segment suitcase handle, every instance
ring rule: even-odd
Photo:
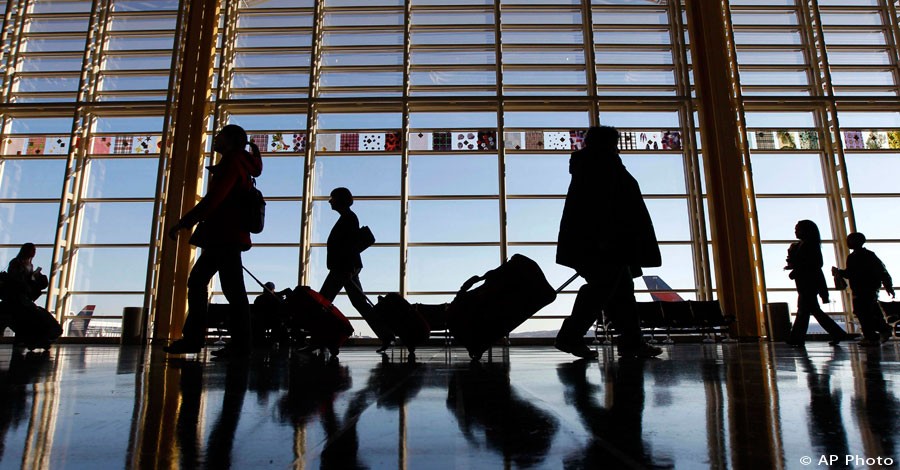
[[[484,276],[473,276],[466,281],[465,281],[457,293],[458,295],[467,291],[475,284],[480,281],[484,280]],[[569,285],[573,282],[579,277],[578,273],[573,275],[559,287],[554,291],[558,294]]]
[[[479,276],[475,275],[477,276],[473,276],[463,283],[459,290],[458,289],[457,295],[458,295],[467,291],[478,282],[482,281],[484,278],[483,276]]]
[[[554,291],[558,294],[566,287],[574,281],[580,275],[577,273],[572,276],[558,288]]]
[[[263,288],[263,290],[271,294],[278,299],[280,299],[280,296],[272,290],[266,286],[255,276],[253,274],[249,269],[242,265],[242,267],[251,277],[259,286]]]

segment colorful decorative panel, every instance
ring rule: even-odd
[[[584,138],[586,134],[586,130],[573,130],[569,132],[570,136],[570,141],[571,149],[576,150],[582,149],[584,146]]]
[[[476,131],[453,131],[452,135],[453,141],[451,148],[456,151],[473,151],[478,149],[478,136]]]
[[[677,131],[666,131],[662,133],[662,148],[665,150],[682,150],[682,143],[681,132]]]
[[[53,136],[45,138],[45,143],[44,154],[49,155],[67,155],[69,151],[70,138],[67,136]]]
[[[432,150],[433,137],[431,132],[411,132],[409,138],[409,151],[427,151]]]
[[[584,141],[586,130],[546,130],[542,131],[534,130],[504,132],[504,147],[509,150],[536,150],[567,151],[578,150],[584,147]],[[620,130],[619,149],[624,150],[680,150],[682,146],[681,132],[672,130]]]
[[[318,134],[316,144],[316,150],[324,152],[329,152],[338,151],[339,149],[338,143],[340,135],[332,134]]]
[[[525,131],[525,149],[530,150],[545,150],[544,139],[544,131]]]
[[[113,149],[113,153],[118,154],[129,154],[133,153],[133,145],[135,136],[129,136],[117,136]]]
[[[548,150],[571,150],[570,131],[545,131],[543,134],[544,147]]]
[[[25,153],[28,143],[28,138],[11,138],[4,139],[3,154],[6,155],[21,155]]]
[[[485,151],[492,151],[497,150],[497,133],[493,131],[478,131],[478,150]]]
[[[842,134],[843,145],[845,150],[900,150],[900,130],[845,130]]]
[[[521,150],[525,148],[525,132],[505,132],[504,135],[504,148],[512,150]]]
[[[451,132],[433,132],[432,135],[432,150],[439,151],[447,151],[451,150],[452,146],[451,141],[452,137]]]
[[[402,141],[398,132],[385,133],[385,142],[384,149],[385,151],[394,152],[401,150]]]
[[[304,152],[307,147],[307,137],[306,133],[293,133],[291,139],[291,150],[294,152]]]
[[[820,146],[818,132],[813,130],[796,131],[786,130],[759,130],[748,132],[749,145],[751,149],[760,150],[818,150]]]
[[[116,137],[114,136],[98,136],[91,139],[90,153],[96,155],[110,154],[114,150]]]
[[[637,141],[638,137],[636,132],[628,131],[620,131],[619,142],[619,150],[633,150],[637,148]]]
[[[900,149],[900,131],[888,131],[888,147],[891,149]]]
[[[359,138],[358,147],[360,151],[375,152],[385,150],[385,133],[360,133]]]
[[[67,155],[70,149],[70,136],[33,136],[31,137],[10,137],[3,140],[2,155]]]
[[[274,133],[269,135],[268,140],[268,145],[267,147],[269,152],[293,152],[293,135],[286,133]]]
[[[861,131],[843,131],[843,141],[844,149],[856,150],[859,149],[864,149],[864,143],[862,133]]]
[[[45,147],[46,143],[46,137],[30,137],[26,149],[26,155],[40,155],[44,154]]]
[[[873,150],[888,149],[888,137],[886,132],[872,131],[863,132],[863,139],[865,143],[865,148],[868,150]]]
[[[132,140],[131,147],[132,153],[139,154],[156,154],[160,153],[161,145],[161,135],[142,135],[140,136],[134,136]]]
[[[354,152],[359,150],[359,134],[355,133],[344,133],[340,135],[340,151],[345,152]]]
[[[369,132],[330,134],[317,134],[316,139],[316,150],[320,152],[396,152],[400,150],[402,141],[399,132],[395,131],[384,132],[375,131]],[[294,133],[293,138],[293,146],[291,151],[298,152],[306,149],[306,134]],[[410,137],[419,145],[424,145],[431,142],[432,135],[428,133],[420,133],[419,135]]]
[[[643,131],[638,133],[638,148],[642,150],[659,150],[661,146],[662,133],[658,132],[645,132]]]
[[[256,133],[248,135],[248,140],[256,144],[261,151],[267,151],[268,147],[269,138],[269,134]]]

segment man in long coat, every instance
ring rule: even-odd
[[[555,344],[558,349],[580,357],[594,358],[598,354],[585,345],[584,335],[603,310],[610,319],[615,330],[618,353],[620,357],[652,357],[661,354],[661,349],[642,342],[640,320],[636,307],[633,278],[642,275],[641,267],[661,266],[661,257],[651,218],[642,197],[639,185],[623,164],[618,151],[619,132],[612,126],[590,127],[585,138],[585,148],[572,153],[569,170],[572,176],[560,225],[556,263],[575,269],[587,282],[579,291],[570,317],[566,318],[558,333]]]

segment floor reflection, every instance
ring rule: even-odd
[[[643,437],[643,420],[645,393],[644,386],[644,367],[647,361],[625,361],[609,365],[603,372],[608,391],[605,397],[597,388],[589,383],[587,375],[596,362],[582,359],[568,364],[562,364],[556,369],[559,379],[565,387],[565,400],[576,408],[583,424],[591,433],[591,438],[586,447],[566,457],[564,462],[567,468],[598,468],[610,465],[614,467],[671,468],[673,463],[654,457],[650,447]],[[604,398],[606,403],[601,405]]]
[[[558,421],[550,412],[541,409],[521,397],[510,382],[509,373],[510,364],[487,364],[476,362],[455,367],[450,378],[446,403],[456,419],[460,430],[472,446],[479,446],[482,435],[487,446],[502,456],[504,463],[510,462],[519,467],[530,467],[542,463],[549,451],[555,434],[559,427]]]
[[[668,347],[663,360],[622,362],[602,346],[599,360],[575,360],[548,347],[517,347],[502,355],[497,349],[491,362],[469,363],[463,351],[421,348],[413,362],[399,350],[381,357],[366,349],[347,348],[336,362],[302,355],[261,355],[248,362],[218,363],[203,355],[176,360],[139,348],[63,345],[43,355],[25,354],[0,345],[0,468],[122,467],[221,468],[287,467],[356,469],[367,468],[799,468],[802,457],[842,456],[831,468],[862,467],[867,459],[896,460],[900,420],[897,383],[900,376],[900,345],[892,343],[877,351],[810,343],[805,350],[765,344],[715,345],[686,344]]]

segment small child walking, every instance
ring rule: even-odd
[[[863,346],[877,346],[888,339],[891,334],[890,327],[885,321],[878,305],[878,296],[882,285],[891,297],[895,296],[891,277],[883,263],[875,253],[863,247],[866,237],[861,232],[854,232],[847,236],[847,245],[852,251],[847,257],[845,270],[832,267],[832,274],[847,280],[852,291],[852,308],[859,321],[864,338],[858,343]]]

